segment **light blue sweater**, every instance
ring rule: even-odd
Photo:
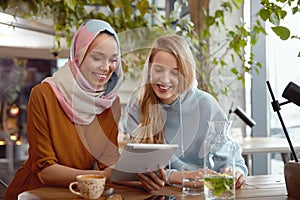
[[[204,162],[204,140],[208,132],[208,125],[207,121],[216,121],[227,120],[226,115],[213,96],[194,87],[182,95],[170,105],[166,104],[162,104],[166,116],[165,137],[165,143],[179,144],[180,148],[175,152],[167,172],[168,177],[170,173],[175,170],[181,170],[182,166],[190,164],[203,166]],[[126,130],[130,135],[140,122],[140,108],[134,95],[133,94],[127,107],[127,119]],[[249,173],[242,156],[242,150],[239,144],[236,141],[235,146],[235,164],[236,170],[242,172],[245,176]],[[225,163],[218,163],[215,171],[220,172],[223,168]]]

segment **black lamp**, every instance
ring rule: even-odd
[[[287,162],[284,166],[284,174],[288,196],[295,197],[296,199],[300,199],[300,189],[299,191],[300,179],[299,173],[300,168],[300,164],[298,163],[298,159],[296,155],[287,130],[285,126],[282,118],[279,111],[280,111],[280,106],[284,105],[288,103],[292,102],[299,106],[300,106],[300,87],[295,84],[296,83],[291,82],[288,84],[281,96],[288,100],[280,104],[277,100],[276,101],[269,82],[268,80],[267,82],[268,88],[270,92],[273,102],[271,103],[274,111],[277,112],[280,121],[291,150],[293,156],[295,160],[295,162]]]
[[[241,108],[237,106],[235,110],[233,111],[232,111],[233,104],[232,104],[230,109],[229,112],[229,116],[232,113],[232,112],[236,114],[236,115],[240,117],[240,119],[250,127],[252,128],[255,124],[256,126],[256,123],[252,118],[248,117],[245,113]],[[228,115],[228,119],[229,117]]]
[[[289,101],[290,102],[292,102],[299,106],[300,106],[300,87],[294,83],[292,82],[290,82],[286,87],[282,95],[282,97],[283,97]]]
[[[273,92],[270,85],[269,81],[266,81],[267,85],[272,98],[272,102],[271,102],[274,112],[276,112],[280,121],[282,127],[285,134],[286,138],[288,142],[293,156],[295,160],[295,162],[298,162],[298,158],[297,157],[293,146],[290,139],[289,135],[282,118],[280,112],[281,106],[289,103],[292,102],[299,106],[300,106],[300,87],[295,84],[296,83],[291,82],[288,84],[284,91],[282,95],[287,101],[280,103],[275,99]]]

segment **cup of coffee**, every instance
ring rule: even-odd
[[[199,166],[191,165],[189,166],[183,166],[182,169],[182,193],[185,195],[189,195],[196,196],[203,195],[204,191],[204,178],[203,180],[204,174],[204,170],[203,166]]]
[[[99,199],[103,192],[105,187],[106,177],[100,175],[94,174],[87,174],[85,175],[79,175],[76,177],[76,181],[70,183],[69,186],[69,190],[73,193],[82,197],[86,199]],[[77,189],[74,189],[74,186],[77,185]]]

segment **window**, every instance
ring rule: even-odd
[[[280,103],[286,101],[282,96],[283,91],[290,81],[294,82],[295,84],[300,85],[300,59],[297,55],[299,51],[300,40],[294,39],[290,39],[286,41],[282,41],[274,34],[270,28],[270,24],[266,24],[266,28],[269,34],[266,38],[266,47],[269,78],[275,97]],[[300,109],[296,104],[290,103],[291,104],[284,105],[280,111],[286,126],[290,131],[291,137],[296,137],[300,139]],[[293,15],[287,10],[289,14],[287,16],[284,22],[284,26],[288,27],[291,31],[292,36],[294,34],[300,35],[300,31],[297,25],[300,17],[300,13]],[[280,123],[276,114],[274,114],[272,109],[270,109],[271,129],[271,136],[280,137],[285,137]],[[298,129],[299,134],[294,134]]]
[[[265,28],[269,34],[264,37],[261,37],[254,49],[254,53],[257,59],[262,63],[263,68],[260,72],[260,75],[252,74],[251,81],[251,92],[247,95],[251,95],[252,117],[259,123],[252,131],[253,136],[285,137],[279,120],[277,114],[273,112],[271,104],[272,99],[266,85],[266,80],[269,80],[273,91],[276,98],[280,103],[286,101],[282,96],[282,92],[290,81],[300,85],[300,60],[297,56],[299,49],[300,40],[291,40],[283,41],[276,36],[274,32],[270,28],[271,24],[266,23]],[[253,174],[283,173],[283,164],[280,155],[275,154],[270,157],[267,155],[253,155]],[[280,111],[286,126],[291,135],[291,139],[295,137],[300,139],[300,108],[290,103],[291,104],[284,105]],[[292,35],[300,35],[299,30],[297,30],[297,16],[299,20],[299,13],[293,15],[287,9],[288,15],[282,25],[287,26],[291,31]],[[260,2],[258,1],[251,1],[251,6],[245,7],[245,9],[250,9],[250,16],[255,16],[261,7]]]

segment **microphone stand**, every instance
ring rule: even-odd
[[[269,82],[270,81],[267,81],[267,85],[273,101],[272,104],[271,102],[274,112],[276,112],[280,121],[281,124],[287,140],[289,144],[292,154],[295,160],[295,162],[298,162],[298,158],[297,157],[293,146],[290,139],[289,135],[282,118],[280,112],[280,106],[291,102],[289,101],[287,101],[283,103],[279,104],[280,103],[276,100],[275,99],[274,95],[272,91],[271,86]]]

